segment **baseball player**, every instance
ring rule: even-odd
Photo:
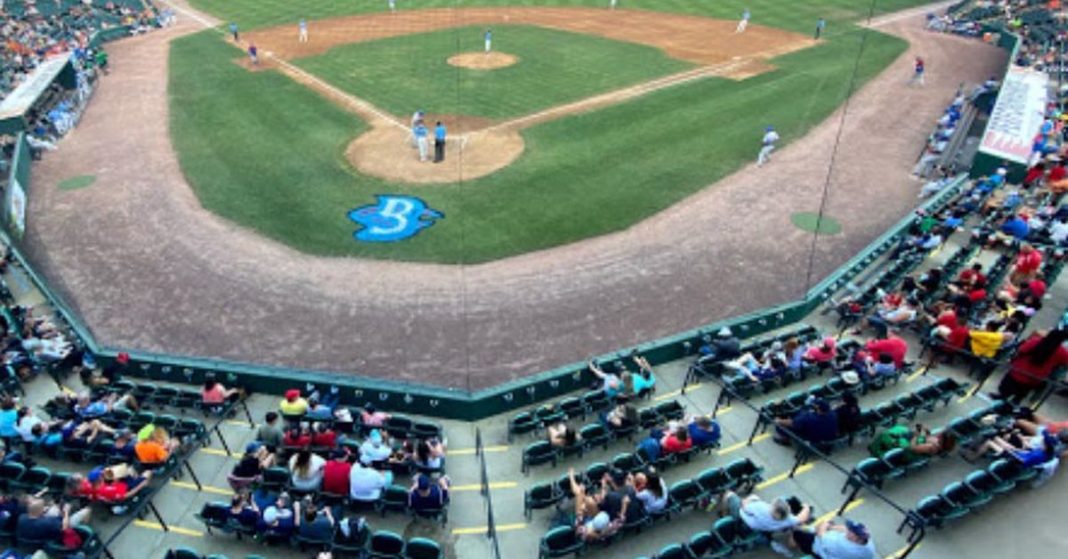
[[[490,53],[492,48],[492,29],[487,29],[484,34],[485,53]]]
[[[395,0],[388,0],[388,6],[389,10],[392,14],[396,12],[396,4]]]
[[[250,43],[247,51],[251,61],[252,65],[258,65],[258,49],[254,43]]]
[[[780,138],[774,127],[769,125],[765,128],[765,133],[762,139],[762,146],[758,155],[757,166],[761,166],[769,160],[772,152],[775,148],[775,144]]]
[[[922,57],[916,56],[914,63],[914,73],[909,82],[909,86],[916,85],[924,86],[925,68],[925,62]]]
[[[299,22],[299,42],[304,43],[308,42],[308,29],[306,20],[302,18]]]
[[[233,22],[229,24],[229,30],[233,38],[234,42],[239,42],[239,34],[238,25]]]
[[[823,31],[826,26],[826,21],[822,16],[817,20],[815,32],[814,39],[819,40]]]
[[[743,33],[746,29],[748,25],[751,15],[749,8],[745,8],[741,17],[741,19],[737,25],[736,29],[736,33]]]
[[[413,130],[417,144],[419,156],[419,161],[426,162],[428,158],[429,147],[428,140],[428,130],[423,122],[421,120]]]
[[[617,0],[610,0],[610,9],[614,10],[617,6]]]
[[[417,137],[415,133],[417,126],[424,124],[425,112],[421,109],[414,112],[411,119],[410,127],[412,131],[411,140],[411,144],[413,148],[418,147]]]

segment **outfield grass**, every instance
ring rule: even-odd
[[[517,56],[520,62],[512,66],[491,71],[459,69],[446,63],[453,54],[483,51],[483,27],[465,27],[391,38],[336,47],[323,54],[293,61],[299,66],[338,87],[396,115],[408,115],[416,108],[423,108],[434,114],[450,114],[500,118],[520,116],[610,90],[647,81],[660,76],[693,68],[692,64],[668,57],[657,48],[588,35],[524,25],[494,26],[493,50]]]
[[[516,163],[488,177],[457,185],[399,186],[361,175],[344,164],[342,149],[366,125],[311,91],[274,72],[249,73],[232,62],[236,52],[215,32],[205,32],[175,41],[170,56],[171,127],[184,172],[206,208],[265,235],[310,253],[440,262],[480,262],[570,242],[622,229],[676,202],[732,172],[754,157],[764,125],[775,123],[788,143],[824,119],[845,99],[861,34],[852,33],[774,61],[779,69],[742,82],[712,78],[674,87],[619,105],[533,127],[523,132],[528,149]],[[362,244],[351,239],[356,226],[345,215],[350,208],[372,203],[378,193],[412,193],[447,217],[417,237],[395,244]],[[869,32],[859,75],[860,83],[875,75],[906,48],[904,40]]]
[[[812,32],[817,18],[824,17],[829,21],[828,33],[833,34],[843,28],[835,24],[854,22],[866,17],[874,4],[876,15],[929,3],[930,0],[630,0],[619,0],[619,7],[694,14],[736,20],[745,8],[749,8],[753,16],[753,23],[808,33]],[[213,14],[226,21],[236,22],[245,29],[284,24],[294,24],[303,17],[312,20],[351,14],[387,11],[387,0],[189,0],[194,7]],[[468,0],[462,3],[464,7],[502,5],[607,7],[609,0]],[[460,6],[456,0],[397,0],[398,10]]]

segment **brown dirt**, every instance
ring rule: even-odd
[[[524,149],[524,142],[517,131],[500,129],[475,131],[462,136],[451,136],[446,143],[446,157],[443,163],[419,162],[417,150],[412,146],[408,131],[395,127],[375,127],[358,137],[348,146],[345,154],[348,161],[363,173],[399,182],[422,184],[452,184],[485,176],[508,165],[521,155]],[[434,149],[431,143],[430,152],[431,157]]]
[[[477,70],[491,70],[498,69],[514,65],[518,62],[518,57],[508,54],[497,52],[472,52],[455,55],[447,59],[447,63],[453,66],[463,68]]]
[[[265,50],[287,60],[320,54],[339,45],[464,26],[521,25],[534,25],[647,45],[662,49],[667,55],[697,64],[718,64],[737,56],[762,56],[773,48],[781,54],[816,44],[809,36],[752,24],[744,34],[734,34],[736,22],[680,14],[626,9],[523,7],[486,8],[444,8],[360,15],[309,22],[309,43],[298,43],[295,24],[248,32],[247,37]]]
[[[166,48],[176,34],[201,30],[181,13],[179,27],[109,44],[113,72],[104,78],[76,132],[34,167],[26,240],[33,261],[105,345],[326,370],[467,389],[490,386],[633,344],[799,297],[806,290],[810,236],[790,225],[791,213],[817,209],[839,124],[842,142],[830,180],[827,213],[844,224],[843,234],[819,239],[811,278],[822,278],[915,207],[917,185],[907,177],[917,151],[960,82],[976,83],[1005,65],[1005,52],[978,42],[920,31],[923,13],[880,29],[909,39],[913,48],[857,93],[843,122],[840,111],[776,154],[772,163],[759,169],[749,166],[623,232],[477,266],[459,267],[309,256],[261,237],[203,209],[183,176],[168,135]],[[926,88],[905,88],[913,53],[924,53],[930,67]],[[57,182],[81,173],[98,176],[94,188],[63,192]]]

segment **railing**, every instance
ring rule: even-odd
[[[487,525],[486,535],[490,542],[491,549],[494,559],[501,559],[501,557],[494,513],[484,450],[480,429],[476,427],[476,438],[475,451],[479,461],[480,469],[480,493],[484,498],[486,503]]]

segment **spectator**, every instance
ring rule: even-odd
[[[889,335],[879,339],[874,339],[865,344],[865,351],[877,359],[884,354],[890,356],[895,367],[900,368],[904,366],[908,350],[908,344],[904,339],[898,336]]]
[[[1043,261],[1043,257],[1041,252],[1035,249],[1029,244],[1023,244],[1015,261],[1010,280],[1011,283],[1016,284],[1034,279],[1041,267]]]
[[[127,501],[147,488],[151,482],[152,472],[147,471],[140,475],[131,467],[120,464],[107,467],[98,467],[88,473],[87,479],[93,486],[93,495],[95,499],[112,505],[111,509],[113,514],[120,515],[125,513],[128,509]]]
[[[274,466],[276,457],[263,444],[257,441],[252,441],[246,447],[245,452],[230,474],[229,482],[235,491],[239,491],[260,477],[265,469]]]
[[[592,359],[588,365],[589,369],[600,381],[600,389],[604,391],[609,400],[615,399],[622,388],[622,382],[619,376],[613,372],[606,372]]]
[[[672,431],[663,435],[660,441],[663,454],[675,454],[684,452],[690,450],[693,446],[693,442],[689,437],[689,431],[687,426],[678,426]]]
[[[825,444],[838,437],[838,417],[825,400],[817,399],[813,403],[810,409],[803,410],[791,419],[775,419],[778,426],[773,439],[780,444],[789,445],[792,441],[782,430],[788,429],[801,439],[816,446],[820,450],[826,452]]]
[[[236,401],[242,397],[243,391],[239,388],[232,388],[228,389],[223,385],[214,380],[209,378],[204,383],[201,394],[202,398],[202,402],[207,410],[217,413],[221,412],[227,403]]]
[[[350,476],[350,496],[353,501],[363,503],[373,503],[379,499],[384,488],[392,483],[392,472],[383,473],[359,463],[354,463],[351,469]]]
[[[655,391],[656,379],[652,366],[645,357],[635,353],[632,357],[635,363],[639,368],[639,372],[633,376],[633,390],[635,395],[640,398],[646,397]]]
[[[1020,402],[1035,390],[1040,389],[1055,370],[1068,366],[1068,351],[1063,345],[1068,339],[1068,330],[1057,329],[1047,334],[1036,332],[1021,344],[1009,366],[1009,370],[1002,378],[994,396],[998,399],[1009,399],[1015,402]]]
[[[703,448],[717,444],[721,436],[721,432],[720,427],[716,421],[705,415],[699,415],[691,418],[687,425],[690,440],[699,448]]]
[[[861,426],[862,413],[856,395],[850,392],[846,392],[842,397],[842,403],[834,409],[834,413],[837,417],[838,423],[838,433],[849,434],[856,432]],[[856,373],[849,372],[843,375],[843,379],[847,375],[852,374],[856,378]]]
[[[170,438],[165,428],[153,426],[147,438],[136,443],[135,448],[135,453],[139,462],[148,466],[157,466],[163,464],[178,447],[180,444],[180,440]]]
[[[435,484],[426,474],[418,474],[408,494],[408,507],[414,513],[430,513],[444,508],[449,499],[449,479],[446,475],[439,477]]]
[[[314,447],[319,448],[332,449],[337,446],[337,435],[328,423],[323,423],[316,423],[314,426],[310,444]]]
[[[429,439],[418,441],[415,447],[414,458],[414,462],[417,467],[429,469],[439,469],[443,467],[446,450],[446,445],[435,437]]]
[[[763,501],[757,494],[751,494],[743,499],[732,491],[726,491],[721,498],[721,513],[733,516],[741,521],[751,530],[767,535],[772,538],[771,545],[775,551],[786,555],[790,554],[787,544],[791,531],[799,528],[810,520],[812,507],[795,502],[799,507],[798,513],[794,514],[787,499],[777,498],[770,503]]]
[[[993,359],[1005,343],[1011,341],[1013,338],[1012,334],[999,331],[1000,324],[995,321],[988,321],[981,330],[973,330],[969,332],[970,344],[971,351],[975,356]]]
[[[579,433],[565,422],[561,422],[547,426],[547,430],[546,428],[548,441],[555,447],[573,447],[581,441]]]
[[[265,423],[258,428],[256,435],[256,440],[264,444],[270,452],[273,452],[282,446],[283,432],[277,425],[279,414],[273,411],[267,413],[265,417]]]
[[[368,403],[363,408],[361,412],[361,421],[364,426],[373,427],[382,427],[391,416],[390,414],[377,410],[372,403]]]
[[[384,439],[381,431],[377,429],[373,429],[366,440],[359,446],[360,458],[360,462],[365,465],[370,465],[377,462],[383,462],[389,459],[393,451]]]
[[[637,426],[639,422],[637,409],[632,405],[627,397],[619,395],[616,399],[616,406],[602,418],[602,422],[611,429],[617,430]]]
[[[836,347],[837,343],[834,337],[829,336],[824,338],[821,345],[808,348],[805,352],[803,358],[805,361],[816,364],[827,364],[834,360],[837,355]]]
[[[944,431],[937,433],[933,433],[928,429],[923,426],[918,424],[910,441],[906,449],[909,459],[914,460],[920,457],[929,456],[935,456],[947,454],[953,451],[956,447],[956,436],[950,431]]]
[[[306,423],[295,425],[285,433],[282,441],[283,446],[295,449],[303,448],[312,445],[312,435],[309,427]]]
[[[304,500],[303,504],[299,502],[294,504],[294,520],[300,537],[317,542],[330,542],[333,537],[335,522],[329,507],[317,508],[310,497]]]
[[[18,421],[18,411],[15,400],[9,395],[5,395],[0,402],[0,438],[7,440],[14,440],[20,436],[16,428]]]
[[[350,490],[349,482],[352,466],[352,461],[349,454],[342,450],[333,450],[329,459],[324,466],[323,473],[322,490],[327,493],[338,495],[348,495]]]
[[[259,510],[254,500],[250,499],[247,493],[239,492],[232,497],[229,515],[231,520],[241,526],[248,528],[255,528],[261,519]]]
[[[664,511],[668,502],[668,489],[666,483],[655,470],[650,469],[647,473],[641,472],[633,474],[631,483],[635,490],[635,497],[642,505],[645,512],[649,514],[657,514]]]
[[[90,508],[84,508],[72,513],[72,507],[70,503],[65,503],[59,506],[46,507],[45,501],[37,497],[30,497],[27,502],[25,514],[20,515],[17,520],[15,534],[21,545],[25,545],[33,542],[47,542],[60,543],[64,531],[75,526],[87,524],[90,513]]]
[[[294,510],[291,505],[289,493],[281,492],[272,504],[263,509],[260,528],[267,540],[281,542],[289,540],[295,530]]]
[[[700,346],[699,351],[702,355],[701,361],[714,361],[735,359],[741,355],[741,342],[728,327],[723,327],[718,332],[715,338],[710,341],[708,345]]]
[[[284,399],[280,402],[279,407],[282,416],[293,417],[303,416],[307,412],[308,404],[306,400],[301,395],[300,390],[296,389],[290,389],[285,392]]]
[[[844,524],[839,524],[829,521],[821,523],[817,526],[814,532],[802,529],[795,529],[792,533],[792,547],[799,549],[803,553],[815,555],[823,559],[874,559],[876,555],[875,548],[868,531],[864,525],[847,519]]]
[[[322,482],[325,460],[317,454],[313,453],[305,447],[290,458],[289,467],[291,474],[290,482],[294,490],[305,492],[314,492],[320,489]]]

